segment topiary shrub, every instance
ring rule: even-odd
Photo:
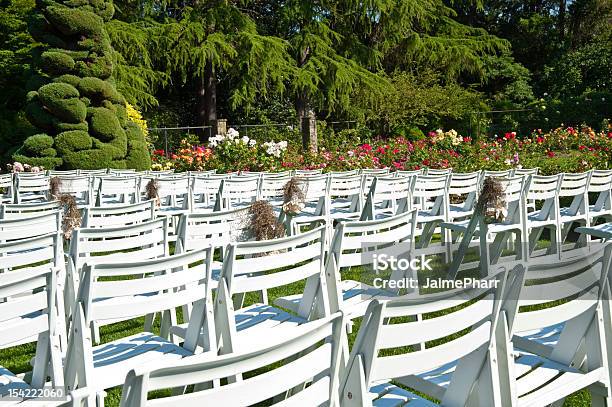
[[[37,134],[27,138],[24,142],[23,147],[25,151],[31,154],[37,155],[44,151],[53,147],[54,142],[53,138],[45,134]]]
[[[112,78],[114,54],[105,25],[112,17],[115,9],[111,0],[57,0],[37,2],[37,12],[30,21],[29,30],[34,39],[41,44],[32,52],[38,65],[33,68],[44,75],[34,75],[28,84],[28,104],[24,112],[30,123],[44,133],[28,138],[12,158],[33,165],[42,165],[48,169],[60,166],[66,169],[124,168],[128,165],[133,168],[147,169],[151,166],[143,132],[137,127],[129,127],[130,137],[129,143],[126,131],[130,123],[125,108],[125,99],[117,90]]]

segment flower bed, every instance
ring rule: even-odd
[[[243,170],[258,171],[276,171],[292,169],[312,169],[321,168],[325,171],[336,171],[360,168],[389,168],[399,170],[415,170],[423,167],[440,168],[452,168],[456,171],[465,172],[483,169],[498,170],[516,167],[541,167],[541,173],[548,174],[563,172],[580,172],[593,168],[606,169],[612,167],[612,127],[608,131],[596,132],[590,128],[561,127],[547,133],[538,130],[529,135],[522,136],[513,132],[486,140],[473,140],[469,137],[463,137],[454,130],[430,132],[424,139],[412,140],[401,137],[378,139],[346,149],[335,151],[322,150],[317,154],[303,154],[298,146],[290,145],[285,141],[269,141],[262,143],[241,135],[231,128],[225,136],[218,135],[210,139],[207,146],[195,146],[184,140],[180,149],[166,157],[163,150],[153,151],[153,170],[172,169],[179,171],[216,169],[220,172]]]

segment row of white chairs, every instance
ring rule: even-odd
[[[174,403],[188,399],[199,403],[245,405],[267,400],[321,404],[361,405],[391,403],[431,403],[399,386],[384,382],[389,379],[451,405],[547,405],[583,388],[590,389],[595,400],[609,399],[609,367],[607,341],[610,331],[609,294],[610,245],[602,246],[594,254],[543,266],[530,267],[526,277],[523,264],[502,273],[493,270],[485,280],[498,282],[478,288],[392,299],[401,293],[379,292],[366,301],[361,293],[357,307],[350,307],[353,296],[339,289],[340,267],[356,266],[373,258],[354,251],[365,250],[372,254],[406,242],[411,247],[416,214],[414,210],[385,219],[338,223],[330,255],[325,262],[325,229],[321,227],[285,238],[259,242],[232,242],[226,245],[217,284],[213,284],[213,248],[209,245],[189,251],[189,243],[182,243],[178,254],[147,259],[131,253],[158,247],[152,231],[165,229],[160,220],[124,227],[127,236],[114,239],[120,231],[112,227],[104,237],[104,228],[75,231],[70,257],[80,249],[92,256],[81,262],[78,292],[71,307],[70,336],[66,346],[62,338],[60,299],[63,258],[58,253],[57,234],[15,240],[2,245],[0,284],[3,347],[31,341],[36,334],[37,350],[31,384],[43,383],[49,378],[54,385],[87,388],[89,404],[103,403],[103,389],[123,385],[123,405],[148,405],[147,392],[161,388],[184,388],[195,383],[194,393],[173,392],[173,397],[150,403]],[[96,346],[89,333],[101,325],[145,315],[162,312],[161,337],[149,331]],[[264,300],[244,306],[244,294],[287,285],[299,281],[306,281],[301,296],[277,299],[278,308]],[[364,316],[358,337],[349,355],[345,337],[347,320],[357,313]],[[279,368],[254,376],[240,374],[284,360]],[[519,306],[543,304],[556,301],[553,307],[530,312],[519,312]],[[178,325],[172,310],[182,306],[189,322]],[[141,249],[118,245],[140,235]],[[94,254],[106,250],[115,258],[96,259]],[[187,217],[211,217],[223,214],[194,214],[183,217],[187,229]],[[402,349],[409,345],[413,351],[384,353],[384,349]],[[24,384],[22,378],[12,375],[8,382]],[[237,213],[227,215],[226,222],[240,220]],[[234,230],[226,224],[218,230]],[[467,330],[468,334],[448,337]],[[172,337],[181,337],[181,346]]]

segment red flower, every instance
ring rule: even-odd
[[[393,154],[397,154],[401,151],[400,150],[396,148],[393,150]]]
[[[544,138],[540,136],[537,137],[537,142],[541,144],[542,143],[544,142]]]
[[[581,145],[577,148],[581,151],[583,150],[587,148],[585,147],[587,146]]]
[[[467,136],[465,137],[463,137],[463,142],[467,143],[471,143],[472,139],[471,137]]]
[[[547,154],[548,157],[551,158],[555,156],[555,153],[552,151],[548,151]]]
[[[362,145],[362,149],[368,151],[372,151],[372,147],[371,145],[366,143]]]

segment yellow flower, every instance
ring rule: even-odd
[[[147,123],[140,112],[136,107],[126,102],[125,104],[127,113],[127,117],[129,121],[131,121],[137,125],[141,130],[144,135],[146,140],[148,144],[152,144],[149,138],[149,135]]]

